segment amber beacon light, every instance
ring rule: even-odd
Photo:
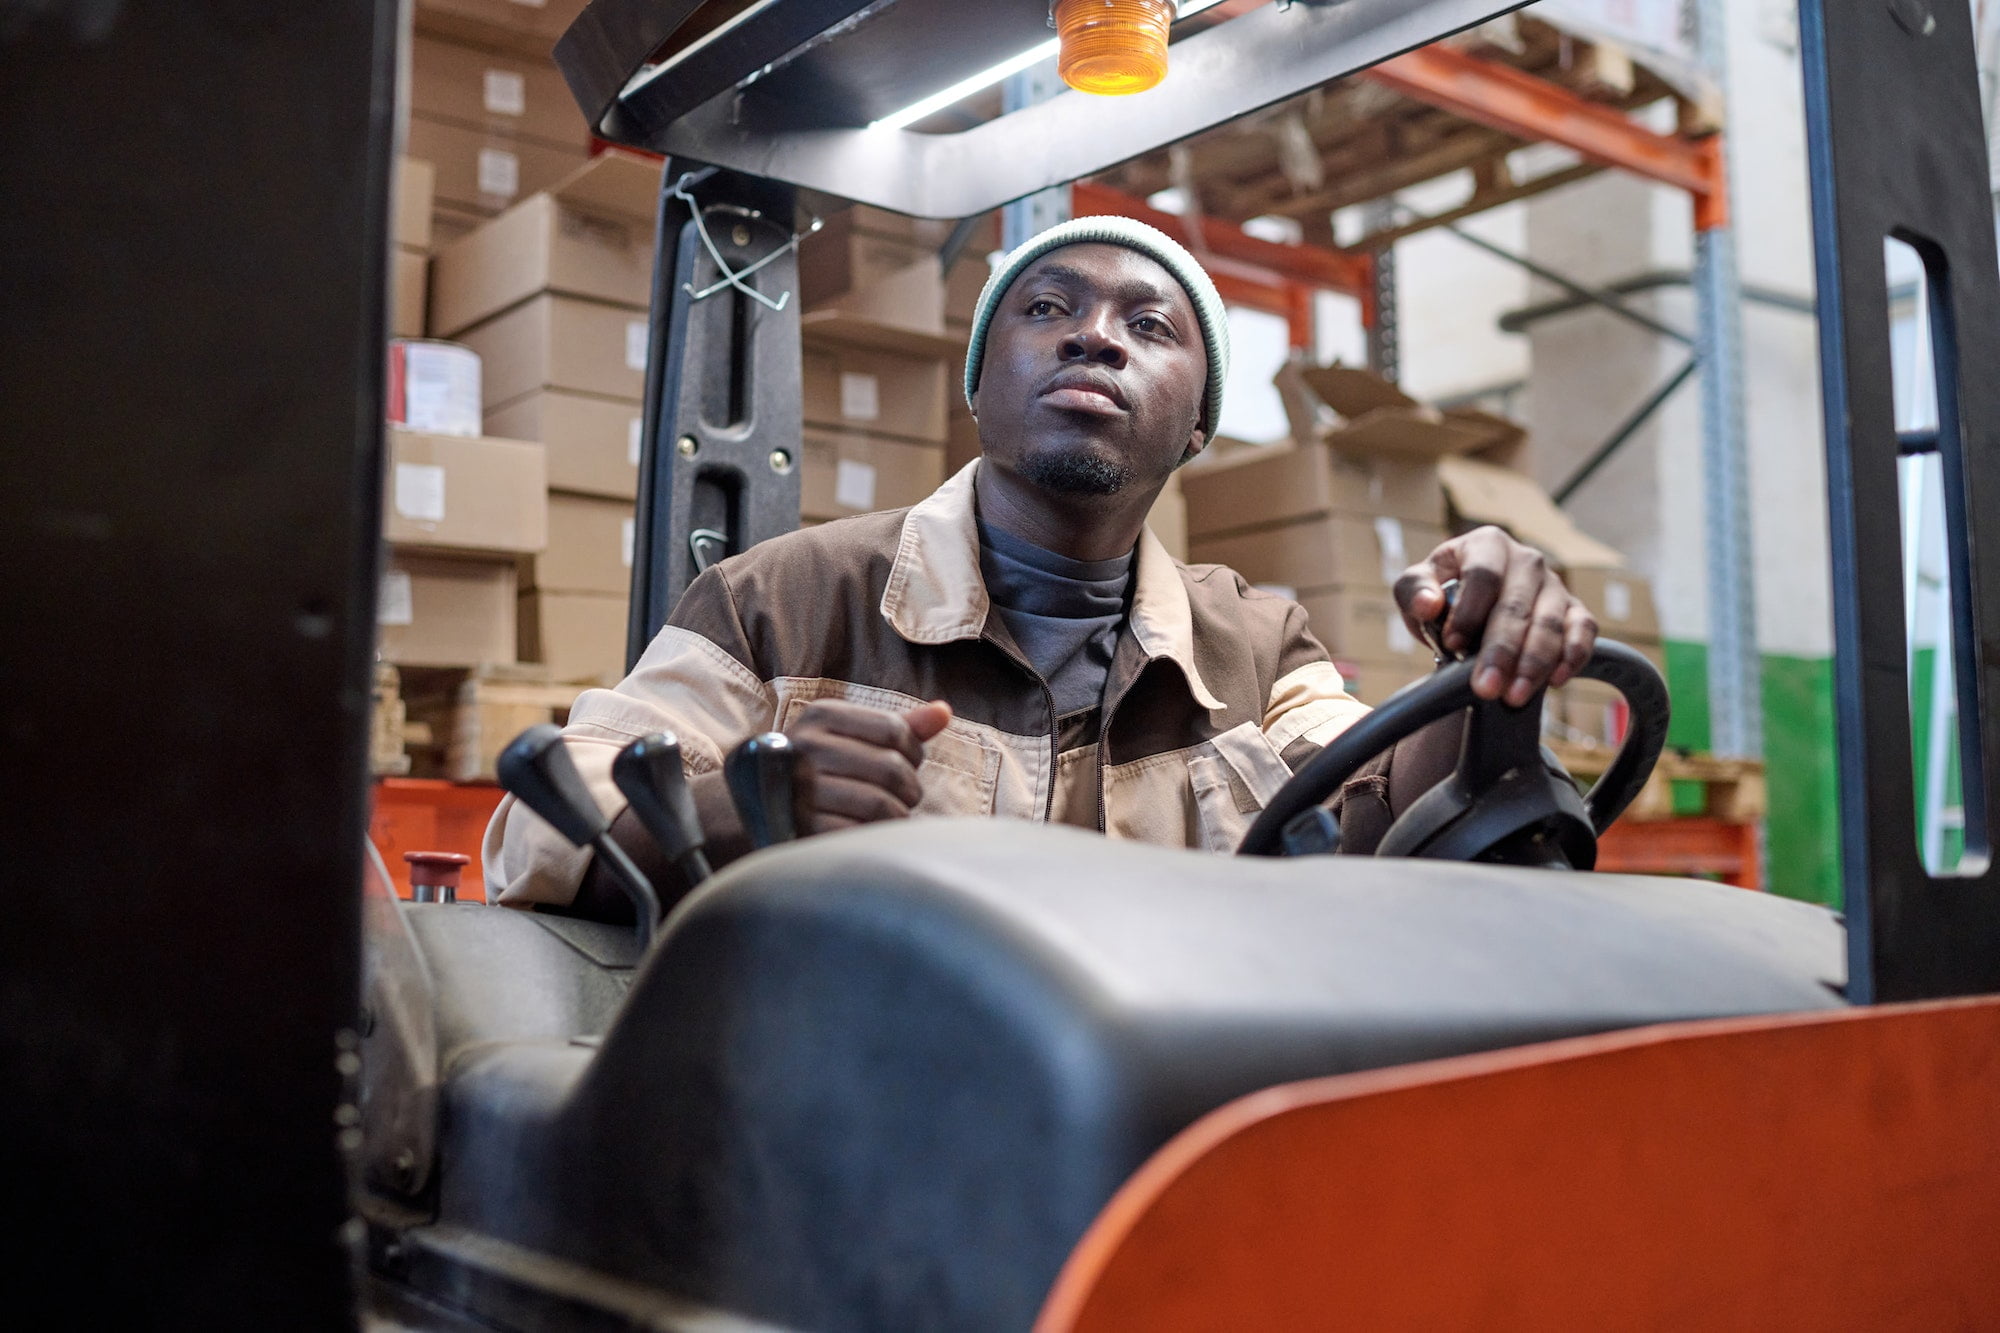
[[[1146,91],[1163,81],[1168,69],[1167,38],[1176,13],[1173,0],[1056,0],[1052,13],[1060,44],[1057,70],[1066,84],[1082,92],[1103,95],[1126,95]]]

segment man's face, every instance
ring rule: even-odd
[[[1155,486],[1204,440],[1199,424],[1207,376],[1206,353],[1191,299],[1166,268],[1136,251],[1110,244],[1080,243],[1053,250],[1028,267],[1005,292],[991,320],[974,405],[985,457],[1047,491],[1071,495],[1116,493],[1135,483]]]

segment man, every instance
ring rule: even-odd
[[[1349,694],[1296,603],[1253,589],[1226,567],[1179,565],[1143,525],[1168,476],[1203,449],[1215,431],[1230,351],[1222,302],[1198,262],[1165,234],[1125,218],[1064,222],[1017,249],[991,277],[974,312],[964,387],[979,426],[983,455],[912,509],[865,515],[768,541],[701,574],[631,674],[614,690],[589,690],[577,701],[565,736],[584,779],[607,811],[623,805],[607,773],[618,748],[654,730],[677,735],[714,860],[727,862],[746,846],[718,770],[729,747],[756,731],[783,730],[812,760],[815,833],[917,814],[985,814],[1068,823],[1127,838],[1227,852],[1293,769],[1367,710]],[[1567,679],[1590,656],[1595,623],[1532,549],[1489,527],[1447,542],[1397,582],[1398,601],[1413,623],[1444,613],[1443,581],[1463,586],[1444,633],[1450,647],[1481,641],[1475,691],[1514,702]],[[486,873],[503,900],[615,917],[629,909],[580,852],[510,799],[497,811],[485,844]],[[628,810],[612,831],[672,898],[674,876]],[[1376,772],[1373,798],[1387,815],[1393,775]]]

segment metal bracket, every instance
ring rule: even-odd
[[[791,224],[797,207],[790,187],[711,168],[678,172],[670,163],[661,194],[628,626],[627,666],[638,661],[691,581],[718,561],[759,541],[797,528],[800,502],[801,376],[796,250],[802,233]]]

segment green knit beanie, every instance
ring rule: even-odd
[[[1142,253],[1164,267],[1186,290],[1196,314],[1207,356],[1207,381],[1200,424],[1208,440],[1215,438],[1229,359],[1229,332],[1224,305],[1210,277],[1191,253],[1164,233],[1144,223],[1124,216],[1105,215],[1078,218],[1054,225],[1013,250],[987,280],[975,307],[965,361],[964,392],[969,407],[979,382],[988,325],[1002,297],[1021,272],[1047,252],[1072,244],[1097,243],[1117,245]]]

